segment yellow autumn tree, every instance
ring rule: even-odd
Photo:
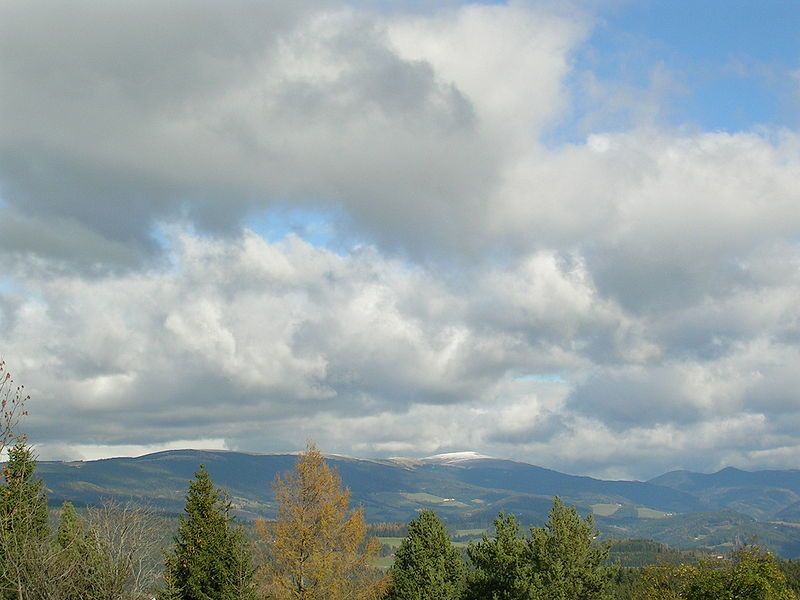
[[[380,546],[375,538],[367,539],[363,509],[359,507],[351,511],[349,507],[350,493],[342,485],[338,472],[326,463],[322,454],[313,444],[309,444],[305,452],[300,455],[293,471],[277,476],[273,486],[278,509],[276,522],[257,521],[257,531],[267,548],[268,558],[262,572],[262,583],[265,597],[276,600],[376,600],[384,596],[388,585],[387,578],[371,565]]]

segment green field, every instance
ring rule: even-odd
[[[670,513],[665,512],[652,509],[645,507],[637,507],[637,516],[641,519],[663,519],[669,517]]]
[[[466,504],[452,498],[445,498],[424,492],[417,492],[415,493],[406,493],[400,494],[405,498],[414,502],[424,504],[431,504],[441,506],[449,506],[461,508],[467,508]]]
[[[400,546],[401,542],[406,538],[402,537],[377,537],[378,541],[383,545],[389,546],[390,548],[395,549]]]
[[[477,528],[473,529],[457,529],[453,531],[453,537],[465,537],[469,536],[477,538],[480,538],[483,534],[487,533],[487,529],[483,528]]]
[[[593,514],[604,517],[608,517],[614,515],[621,507],[621,505],[617,503],[599,503],[595,504],[592,504],[591,507]]]

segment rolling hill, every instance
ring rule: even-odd
[[[649,483],[689,493],[703,501],[706,505],[722,508],[729,508],[758,519],[770,519],[791,505],[800,501],[800,470],[775,470],[749,471],[729,467],[712,474],[705,474],[686,471],[673,471],[650,480]]]
[[[800,471],[748,472],[728,469],[709,475],[680,471],[665,474],[650,481],[610,481],[567,474],[529,464],[461,452],[422,459],[371,460],[329,455],[328,461],[338,469],[355,502],[364,506],[369,521],[409,521],[420,508],[433,508],[449,523],[463,527],[486,528],[500,511],[513,512],[525,523],[538,524],[546,519],[554,494],[577,506],[582,513],[594,513],[601,533],[610,538],[649,538],[676,546],[725,548],[738,541],[759,541],[788,556],[800,556],[800,527],[791,522],[800,496]],[[81,504],[95,504],[109,497],[147,503],[168,512],[181,512],[187,483],[199,465],[204,463],[217,484],[227,489],[240,517],[273,516],[275,507],[270,484],[277,474],[293,468],[294,454],[254,454],[226,451],[174,450],[137,457],[73,462],[40,462],[39,471],[46,483],[52,505],[68,500]]]

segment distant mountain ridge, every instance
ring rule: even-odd
[[[364,459],[332,455],[326,460],[338,469],[355,502],[364,506],[369,521],[408,521],[422,508],[433,508],[448,522],[486,527],[500,511],[516,513],[526,523],[543,523],[555,494],[576,505],[584,513],[594,513],[599,527],[605,535],[618,538],[646,536],[673,545],[723,547],[744,536],[757,537],[786,555],[800,555],[800,524],[794,515],[800,514],[800,471],[744,471],[729,469],[707,475],[685,471],[671,472],[647,481],[610,481],[568,474],[530,464],[461,452],[416,459]],[[217,484],[227,489],[239,514],[246,518],[275,515],[271,484],[277,474],[293,468],[297,454],[261,454],[213,450],[170,450],[138,457],[72,462],[44,461],[38,466],[54,505],[69,500],[78,504],[95,504],[108,497],[145,502],[166,511],[181,512],[187,483],[200,464],[205,464]]]
[[[699,498],[706,504],[710,506],[730,508],[759,519],[771,518],[795,503],[800,502],[800,470],[774,470],[746,471],[732,467],[728,467],[714,473],[707,474],[684,471],[673,471],[649,480],[653,484],[687,492]]]

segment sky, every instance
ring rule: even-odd
[[[800,450],[800,5],[790,0],[607,0],[478,2],[285,0],[32,2],[1,0],[0,16],[0,355],[32,396],[23,428],[43,459],[86,459],[185,447],[271,452],[298,450],[313,439],[324,451],[366,457],[413,456],[468,450],[601,477],[650,478],[670,469],[797,468]]]

